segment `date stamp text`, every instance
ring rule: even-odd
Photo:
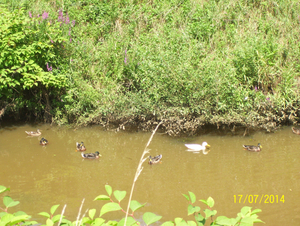
[[[260,195],[254,195],[248,194],[246,195],[234,195],[233,197],[234,199],[234,203],[245,203],[249,204],[256,203],[262,204],[261,203],[269,204],[276,203],[283,203],[285,202],[284,195],[270,195],[266,194]]]

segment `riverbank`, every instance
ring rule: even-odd
[[[262,129],[271,131],[282,125],[299,123],[299,80],[300,30],[299,21],[300,9],[293,1],[261,3],[248,1],[197,2],[189,1],[135,1],[91,1],[74,1],[52,4],[46,1],[26,2],[7,1],[1,10],[7,20],[1,20],[1,26],[12,28],[2,30],[3,39],[1,46],[2,58],[5,63],[0,65],[1,78],[0,85],[0,114],[30,121],[42,121],[59,125],[70,124],[80,126],[95,124],[122,129],[137,128],[141,130],[151,130],[159,121],[164,120],[161,129],[169,135],[188,135],[199,134],[207,125],[231,130],[240,129]],[[24,36],[14,35],[21,30]]]

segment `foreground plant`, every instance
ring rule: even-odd
[[[9,213],[8,210],[13,207],[19,204],[20,203],[19,201],[15,201],[9,196],[4,196],[3,200],[4,208],[0,207],[1,212],[0,213],[0,224],[1,226],[10,225],[22,224],[23,225],[30,225],[37,224],[37,222],[35,221],[30,221],[28,220],[32,217],[23,212],[24,211],[18,211],[14,213]],[[10,189],[0,185],[0,194],[6,191],[9,191]]]

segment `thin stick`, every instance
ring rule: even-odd
[[[65,203],[65,205],[62,211],[60,219],[58,225],[59,226],[62,220],[64,212],[65,212],[65,209],[67,205]]]
[[[132,198],[133,192],[135,186],[135,182],[136,182],[140,174],[143,169],[142,165],[143,163],[147,158],[144,158],[145,154],[149,153],[149,151],[148,147],[150,144],[152,140],[154,135],[156,132],[158,128],[162,123],[164,121],[161,121],[156,127],[154,131],[153,131],[151,136],[144,150],[139,162],[135,175],[133,182],[129,199],[126,214],[125,219],[124,226],[126,226],[127,219],[129,210],[130,204]]]
[[[78,214],[76,222],[76,226],[78,226],[78,222],[80,217],[80,215],[84,201],[85,201],[85,197],[82,201]]]

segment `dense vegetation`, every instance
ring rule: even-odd
[[[164,120],[162,126],[168,134],[195,133],[204,125],[226,125],[232,129],[236,126],[271,129],[281,124],[298,122],[299,107],[300,35],[300,6],[298,1],[292,0],[259,1],[255,0],[196,1],[188,0],[154,1],[120,0],[113,1],[85,0],[40,0],[0,0],[0,48],[1,52],[0,65],[0,115],[20,117],[27,119],[43,120],[59,124],[74,123],[78,125],[97,124],[109,125],[114,124],[120,128],[135,125],[143,129],[150,129],[156,121]]]

